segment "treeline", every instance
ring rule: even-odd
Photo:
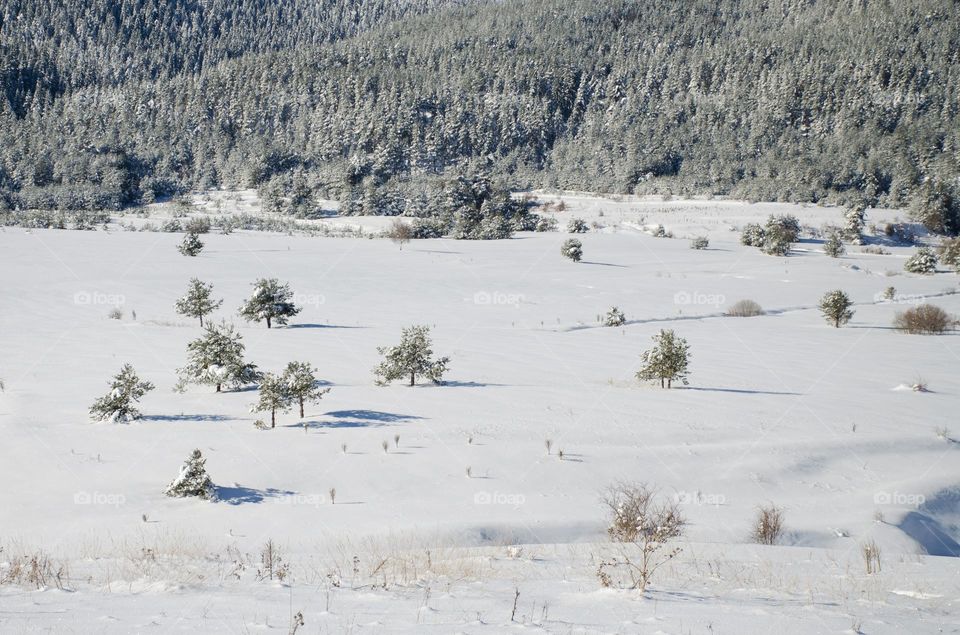
[[[257,186],[281,208],[302,211],[317,197],[340,198],[349,209],[373,213],[413,213],[426,182],[482,174],[517,188],[536,186],[639,193],[713,193],[768,200],[822,201],[875,206],[913,205],[948,231],[960,230],[960,7],[950,0],[697,0],[521,0],[461,2],[269,2],[265,0],[44,2],[2,2],[5,100],[0,99],[0,188],[7,207],[106,207],[130,205],[193,188]],[[102,23],[78,22],[76,15],[111,17]]]

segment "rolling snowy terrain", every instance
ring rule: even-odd
[[[838,260],[824,255],[822,240],[803,239],[785,259],[740,244],[739,228],[775,213],[794,213],[808,228],[841,221],[840,208],[704,200],[609,199],[569,194],[558,221],[582,218],[596,227],[582,236],[584,260],[577,264],[559,255],[566,232],[522,233],[503,241],[424,240],[400,246],[377,236],[389,219],[335,218],[314,223],[364,228],[363,237],[332,238],[248,232],[202,235],[206,248],[194,259],[176,252],[182,233],[5,229],[0,235],[4,295],[0,307],[0,430],[4,448],[0,470],[0,572],[40,551],[65,570],[61,584],[0,586],[0,632],[290,632],[292,615],[302,611],[301,633],[378,632],[723,633],[960,633],[960,335],[906,336],[890,326],[895,313],[924,300],[960,315],[957,274],[913,275],[902,270],[914,248],[885,244],[886,255],[864,253],[854,245]],[[188,342],[202,333],[199,324],[176,314],[173,307],[193,276],[211,284],[224,305],[212,316],[237,324],[252,362],[273,373],[295,360],[311,362],[332,390],[301,419],[295,411],[280,415],[274,431],[254,428],[256,388],[218,394],[202,385],[174,391]],[[646,482],[679,505],[690,523],[676,544],[684,550],[657,575],[647,594],[601,587],[596,567],[611,552],[601,495],[617,481]],[[436,353],[452,358],[446,384],[375,386],[372,370],[406,325],[430,324]],[[661,328],[673,329],[691,343],[691,385],[666,390],[636,381],[640,355]],[[158,387],[140,403],[144,419],[130,424],[90,423],[88,409],[125,362]],[[289,282],[303,311],[284,328],[245,323],[236,311],[261,276]],[[220,501],[165,498],[163,491],[193,448],[202,449]],[[783,506],[787,535],[778,546],[751,545],[750,531],[758,505]],[[816,307],[823,293],[844,289],[857,304],[850,324],[832,329]],[[261,550],[271,539],[290,570],[283,580],[258,579]],[[882,548],[882,571],[866,574],[860,546],[872,539]],[[749,318],[726,317],[725,310],[742,298],[756,300],[767,314]],[[603,327],[599,318],[615,305],[625,312],[624,327]],[[894,219],[892,210],[869,210],[868,223]],[[710,249],[690,250],[690,237],[709,235]],[[647,230],[659,223],[677,237],[655,239]],[[896,300],[881,296],[892,285]]]

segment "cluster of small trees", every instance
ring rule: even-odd
[[[266,322],[267,328],[272,328],[273,323],[286,325],[290,318],[300,313],[302,309],[293,302],[293,293],[287,284],[280,283],[276,278],[264,278],[253,282],[254,291],[251,297],[243,302],[238,312],[240,316],[251,322]],[[199,319],[202,327],[204,317],[210,314],[222,305],[223,300],[212,300],[212,285],[194,278],[190,280],[186,294],[176,301],[175,308],[178,314]]]
[[[747,246],[758,247],[765,254],[778,256],[786,256],[789,252],[793,243],[798,240],[801,228],[798,219],[791,215],[771,215],[765,225],[749,224],[743,228],[741,236],[741,243]]]
[[[315,369],[308,362],[289,362],[282,374],[265,373],[260,380],[258,401],[252,408],[252,412],[269,412],[271,417],[270,427],[274,428],[276,424],[276,413],[287,412],[295,405],[299,406],[299,415],[301,419],[305,416],[305,404],[319,401],[331,389],[319,387]]]

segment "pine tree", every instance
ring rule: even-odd
[[[865,207],[861,204],[856,204],[848,209],[844,215],[845,224],[844,231],[844,238],[854,244],[863,244],[863,232],[865,225]]]
[[[843,290],[835,290],[825,294],[820,300],[819,307],[825,318],[837,328],[846,323],[851,319],[854,313],[850,308],[854,304]]]
[[[290,362],[285,370],[282,378],[291,397],[299,405],[300,419],[305,416],[305,404],[320,401],[324,395],[330,392],[330,388],[319,388],[315,369],[308,362]]]
[[[575,218],[570,220],[567,226],[567,233],[586,233],[589,231],[589,227],[585,221],[579,218]]]
[[[151,382],[140,380],[131,364],[125,364],[117,375],[113,379],[110,392],[106,395],[96,400],[90,410],[91,416],[97,421],[127,422],[139,419],[141,415],[134,405],[147,393],[155,388]]]
[[[925,247],[921,247],[904,263],[904,270],[910,273],[921,274],[926,275],[936,273],[937,257],[932,249]]]
[[[239,308],[239,314],[247,320],[257,322],[266,321],[267,327],[271,329],[273,322],[282,325],[287,324],[289,318],[299,314],[301,309],[293,303],[293,294],[287,284],[282,284],[275,278],[261,279],[253,283],[255,293]]]
[[[576,239],[568,239],[561,245],[561,254],[575,262],[580,262],[582,257],[582,243]]]
[[[392,381],[409,377],[409,385],[414,386],[418,376],[423,376],[438,384],[442,383],[442,376],[448,370],[449,358],[445,357],[434,360],[431,347],[430,330],[428,326],[414,326],[403,329],[401,344],[393,347],[379,347],[378,352],[385,356],[385,360],[375,368],[374,373],[377,377],[377,385],[384,385]]]
[[[204,244],[196,233],[190,232],[185,235],[183,240],[178,247],[178,251],[185,256],[195,257],[201,252],[204,247]]]
[[[824,243],[824,253],[831,258],[837,258],[845,253],[845,249],[843,243],[837,233],[832,233]]]
[[[763,246],[765,238],[765,230],[761,225],[753,223],[752,224],[748,224],[743,228],[741,236],[741,244],[746,246],[761,247]]]
[[[178,476],[168,486],[164,491],[165,495],[172,497],[195,497],[207,500],[216,500],[216,489],[206,471],[205,464],[207,460],[203,458],[200,449],[195,449],[181,468]]]
[[[223,300],[211,300],[213,286],[202,282],[196,278],[191,278],[187,292],[184,296],[177,300],[175,307],[178,314],[199,319],[201,328],[204,326],[203,321],[204,316],[211,313],[222,305]]]
[[[252,412],[270,412],[271,420],[270,428],[275,428],[277,412],[288,412],[293,402],[293,398],[283,377],[266,372],[261,379],[259,389],[259,400],[252,408]]]
[[[623,326],[626,322],[625,314],[617,307],[613,306],[607,313],[604,318],[603,325],[610,327]]]
[[[960,274],[960,238],[953,238],[951,239],[944,239],[937,248],[937,256],[940,262],[945,265],[951,267]]]
[[[679,381],[686,385],[688,384],[689,345],[685,339],[676,336],[673,330],[661,330],[657,335],[653,336],[654,347],[641,353],[642,366],[636,376],[640,381],[659,381],[661,388],[672,388],[673,381]]]
[[[229,385],[235,388],[256,382],[262,377],[255,365],[247,363],[243,360],[244,346],[241,336],[232,325],[223,320],[220,325],[208,324],[203,335],[188,344],[188,364],[178,372],[183,382],[216,386],[216,392],[221,392],[223,384]]]

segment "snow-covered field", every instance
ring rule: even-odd
[[[841,218],[838,208],[712,201],[638,201],[568,195],[558,219],[583,218],[598,228],[583,236],[584,262],[572,263],[558,252],[565,233],[521,234],[508,242],[416,241],[402,248],[384,239],[308,237],[246,232],[204,235],[206,249],[195,259],[176,252],[182,234],[8,229],[0,233],[3,291],[0,309],[0,437],[3,441],[0,499],[0,563],[42,551],[70,572],[64,589],[0,586],[0,632],[284,632],[302,611],[301,633],[375,632],[726,633],[960,633],[960,335],[908,336],[891,329],[893,314],[922,299],[960,315],[957,274],[918,276],[901,271],[912,248],[885,246],[890,255],[866,255],[854,246],[839,260],[824,256],[821,241],[803,240],[789,258],[774,258],[740,245],[737,227],[788,211],[812,228]],[[333,390],[302,419],[287,412],[271,432],[254,428],[256,390],[216,394],[207,386],[173,391],[188,343],[201,329],[172,308],[192,276],[211,283],[224,304],[215,316],[238,324],[251,361],[272,372],[297,359],[314,364]],[[600,498],[607,486],[623,480],[646,482],[680,504],[689,521],[680,556],[659,573],[647,595],[601,587],[595,569],[611,552]],[[374,386],[377,347],[397,343],[402,326],[430,324],[436,353],[452,358],[446,386]],[[691,386],[667,391],[636,382],[640,354],[660,328],[672,328],[691,343]],[[90,424],[87,409],[125,362],[158,386],[140,404],[146,419],[130,424]],[[289,281],[304,309],[288,328],[243,323],[235,311],[260,276]],[[161,493],[194,447],[203,450],[220,502],[167,498]],[[759,504],[783,506],[788,534],[780,546],[750,545],[749,531]],[[831,329],[815,306],[824,292],[840,288],[858,304],[849,326]],[[273,540],[291,572],[283,582],[256,579],[261,548]],[[871,538],[882,548],[882,572],[867,576],[859,549]],[[749,319],[723,316],[733,301],[759,301],[768,315]],[[597,318],[615,304],[626,313],[625,327],[602,327]],[[642,229],[660,222],[678,238],[653,238]],[[690,250],[693,235],[709,235],[710,250]],[[871,210],[868,221],[893,220],[894,212]],[[369,219],[371,233],[383,228],[384,219]],[[365,223],[366,219],[331,219],[332,224]],[[893,285],[900,301],[880,298]],[[910,390],[922,378],[930,392]]]

